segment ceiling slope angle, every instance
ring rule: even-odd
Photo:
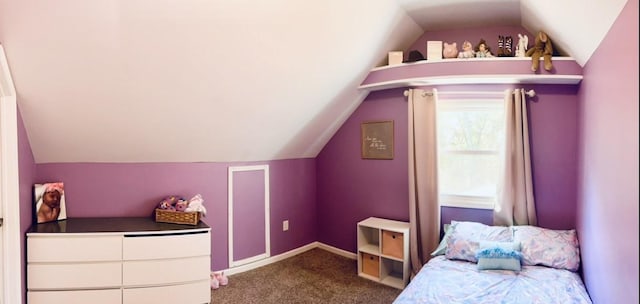
[[[18,94],[19,107],[36,163],[95,162],[216,162],[253,161],[315,157],[367,95],[356,88],[369,70],[389,49],[408,45],[422,33],[421,28],[394,1],[334,0],[312,2],[288,0],[276,2],[218,1],[185,0],[177,2],[101,1],[71,1],[51,3],[46,1],[0,1],[0,37],[5,48]]]

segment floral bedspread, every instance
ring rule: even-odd
[[[569,270],[552,268],[544,266],[523,266],[521,271],[517,273],[509,270],[477,270],[477,264],[465,261],[449,260],[442,256],[436,256],[428,262],[395,300],[393,304],[441,303],[445,304],[464,303],[474,304],[483,303],[519,303],[529,304],[538,303],[542,304],[557,303],[592,303],[578,274]]]

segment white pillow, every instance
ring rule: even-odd
[[[574,229],[568,230],[555,230],[532,226],[525,225],[521,226],[513,226],[514,238],[515,242],[520,242],[522,249],[521,251],[523,256],[522,265],[540,265],[573,271],[577,271],[579,267],[580,263],[579,245],[576,231]]]

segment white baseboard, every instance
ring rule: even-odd
[[[283,253],[276,256],[266,258],[252,263],[217,271],[216,272],[224,271],[225,275],[231,275],[240,273],[254,269],[289,258],[294,256],[305,252],[315,248],[319,248],[341,256],[356,260],[357,254],[347,251],[316,241],[308,244]]]
[[[317,247],[341,256],[355,260],[357,259],[357,255],[354,253],[325,244],[320,242],[315,242],[319,245]]]

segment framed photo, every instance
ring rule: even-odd
[[[361,123],[361,155],[363,159],[393,159],[394,155],[394,120],[389,120],[387,121],[369,121]]]
[[[37,223],[42,223],[62,220],[66,219],[66,210],[64,190],[64,184],[61,182],[50,182],[52,183],[36,184],[34,186],[34,198],[35,202],[34,217]]]

